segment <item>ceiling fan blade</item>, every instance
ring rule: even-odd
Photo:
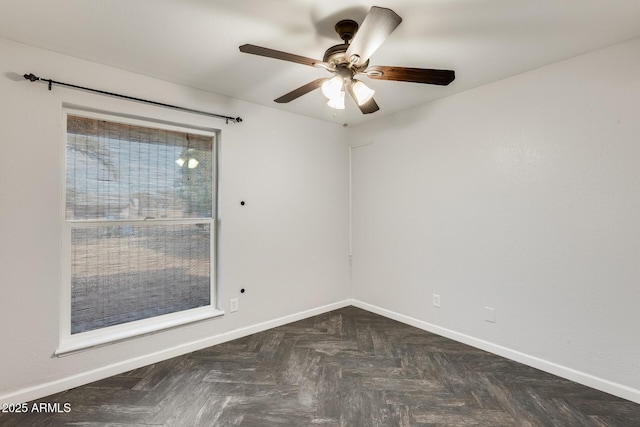
[[[455,72],[451,70],[428,69],[387,66],[373,66],[368,68],[365,72],[367,76],[373,79],[411,82],[440,85],[447,85],[455,79]]]
[[[402,18],[390,9],[373,6],[359,28],[349,46],[345,54],[346,59],[358,66],[363,65],[369,58],[382,44],[386,39],[397,27],[402,22]]]
[[[327,78],[319,78],[296,89],[274,100],[275,102],[280,103],[287,103],[318,88],[326,81],[329,79]]]
[[[379,110],[379,107],[373,98],[361,105],[359,105],[356,97],[350,84],[345,84],[345,88],[363,114],[368,114],[373,113]]]
[[[368,114],[373,113],[379,110],[379,107],[373,98],[372,98],[364,104],[358,106],[363,114]]]
[[[326,64],[322,61],[289,53],[249,44],[244,44],[238,48],[242,52],[286,61],[293,62],[305,65],[324,67]]]

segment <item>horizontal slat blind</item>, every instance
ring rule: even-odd
[[[72,307],[71,320],[72,334],[203,306],[210,304],[209,280],[210,270],[210,229],[208,225],[120,226],[74,228],[72,232]]]
[[[212,137],[144,127],[74,116],[69,116],[67,133],[66,168],[66,218],[73,220],[85,219],[100,220],[132,220],[148,218],[187,218],[212,217]],[[187,164],[180,165],[175,162],[181,158],[186,160],[193,159],[197,160],[197,167],[190,168]]]
[[[75,334],[199,307],[211,305],[211,264],[213,201],[213,136],[141,126],[68,114],[66,152],[66,218],[69,224],[71,249],[71,334]]]

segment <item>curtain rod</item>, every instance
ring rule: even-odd
[[[125,99],[173,109],[193,113],[209,116],[225,120],[228,125],[229,121],[235,123],[239,123],[243,121],[241,117],[233,117],[192,109],[186,108],[169,104],[143,99],[115,93],[100,90],[76,85],[38,77],[32,73],[22,75],[24,78],[32,82],[41,81],[48,82],[48,89],[51,90],[53,84],[64,86],[100,94],[110,96],[117,97]]]

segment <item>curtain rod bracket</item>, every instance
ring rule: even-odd
[[[234,123],[241,123],[243,120],[239,117],[231,117],[199,110],[191,109],[164,103],[129,96],[95,89],[56,81],[49,79],[44,79],[37,76],[32,73],[22,75],[25,79],[34,82],[42,80],[48,82],[48,90],[52,91],[52,85],[56,84],[72,88],[86,91],[125,99],[173,109],[192,113],[204,115],[225,120],[227,125],[230,121]]]

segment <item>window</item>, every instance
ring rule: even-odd
[[[61,353],[217,315],[214,302],[216,134],[212,132],[67,110],[66,116],[65,167],[65,230],[67,250],[63,296]]]

